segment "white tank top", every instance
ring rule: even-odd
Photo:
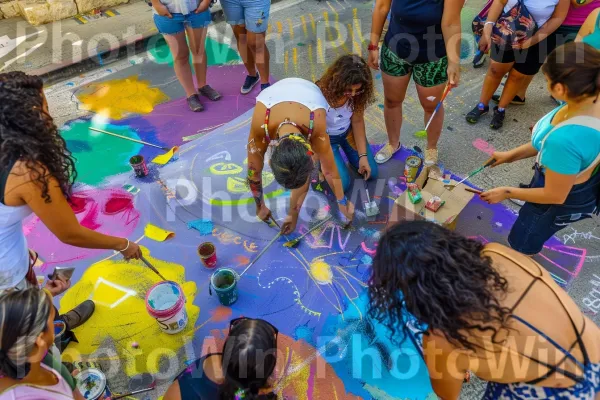
[[[353,112],[349,105],[347,101],[344,105],[338,108],[331,107],[327,112],[327,131],[328,135],[333,136],[340,135],[346,132],[350,128],[351,124],[351,119]]]
[[[311,112],[320,109],[328,110],[329,106],[319,87],[310,81],[298,78],[286,78],[275,83],[268,88],[264,90],[256,97],[256,101],[262,103],[269,109],[282,102],[294,102],[299,103],[307,107]]]
[[[29,253],[27,244],[22,225],[23,220],[32,213],[31,209],[27,206],[11,207],[0,203],[0,290],[8,289],[14,287],[25,278],[29,268]]]

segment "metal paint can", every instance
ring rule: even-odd
[[[418,172],[422,162],[421,158],[414,156],[408,156],[405,162],[404,175],[406,179],[407,183],[411,183],[415,181],[417,177]]]
[[[206,268],[213,269],[217,266],[217,260],[216,249],[213,243],[209,242],[203,242],[198,248],[198,254]]]
[[[75,377],[77,388],[86,400],[98,400],[108,398],[111,396],[107,386],[107,380],[105,374],[97,368],[89,368],[82,371]]]
[[[224,306],[230,306],[236,302],[238,298],[237,283],[239,276],[236,272],[231,269],[223,268],[225,269],[219,269],[212,274],[209,288],[209,292],[211,296],[214,289],[220,303]]]
[[[144,158],[142,155],[137,155],[130,158],[130,164],[133,169],[136,176],[136,177],[141,178],[147,176],[149,171]]]

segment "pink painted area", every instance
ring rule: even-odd
[[[121,237],[129,237],[133,232],[139,221],[140,213],[135,209],[132,195],[121,189],[87,189],[74,193],[71,206],[77,212],[76,217],[82,226],[104,234]],[[24,230],[30,248],[38,252],[41,259],[45,260],[44,270],[53,265],[67,264],[80,260],[97,256],[103,253],[109,253],[108,250],[87,249],[75,247],[62,243],[35,215],[24,222]]]
[[[374,256],[376,253],[376,249],[372,249],[368,248],[364,241],[363,243],[362,241],[361,246],[362,250],[366,253],[372,256]]]
[[[480,138],[478,138],[472,142],[473,146],[477,149],[489,155],[492,155],[495,150],[495,148],[490,144],[486,141]]]
[[[310,371],[308,381],[307,394],[307,398],[308,400],[312,400],[313,398],[314,386],[314,382],[316,369],[316,365],[315,363],[311,363],[310,367]]]
[[[546,255],[544,253],[540,253],[540,256],[557,267],[563,270],[568,273],[574,277],[578,275],[581,270],[586,259],[587,249],[561,245],[554,246],[544,246],[545,251],[555,252],[569,256],[575,257],[576,261],[574,268],[570,270],[560,265],[556,262],[551,259]]]

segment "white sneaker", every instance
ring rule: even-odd
[[[426,149],[425,156],[425,160],[424,165],[427,166],[431,166],[437,164],[438,160],[438,150],[436,149]]]

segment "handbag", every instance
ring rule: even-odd
[[[480,37],[482,36],[484,26],[487,19],[488,14],[492,4],[493,4],[493,0],[488,0],[484,7],[479,13],[472,21],[472,30],[474,35]]]
[[[523,0],[517,0],[517,4],[507,12],[503,12],[494,25],[492,33],[492,42],[502,51],[513,49],[513,45],[517,45],[531,38],[538,28],[535,20],[525,5]]]

